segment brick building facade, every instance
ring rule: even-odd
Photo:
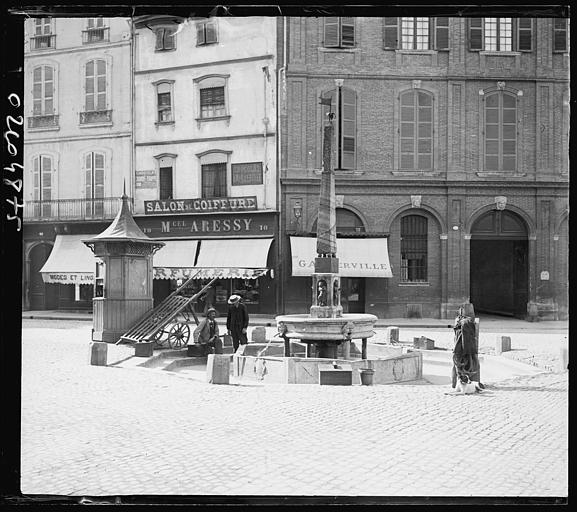
[[[280,133],[281,229],[279,253],[283,255],[282,295],[285,313],[305,312],[310,304],[311,278],[295,272],[295,252],[300,237],[315,234],[322,151],[321,136],[329,106],[320,104],[320,98],[331,98],[336,130],[332,160],[335,164],[339,238],[353,240],[360,254],[366,252],[366,239],[384,238],[393,277],[364,277],[351,271],[344,283],[343,301],[351,311],[362,310],[382,318],[415,316],[451,318],[462,303],[470,300],[478,311],[532,318],[549,313],[567,315],[568,249],[568,164],[569,84],[568,20],[559,18],[292,18],[286,20],[283,51],[287,53],[280,70],[279,129]]]

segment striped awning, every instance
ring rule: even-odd
[[[197,271],[194,267],[198,244],[198,240],[161,240],[166,244],[153,255],[154,279],[167,279],[172,280],[183,279],[187,279]]]

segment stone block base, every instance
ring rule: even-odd
[[[414,338],[413,343],[414,348],[416,348],[426,350],[433,350],[434,348],[434,340],[422,336],[418,338],[416,337]]]
[[[319,365],[319,385],[345,385],[349,386],[352,385],[352,369],[347,369],[343,368],[337,369],[331,366],[323,367]]]
[[[140,342],[142,343],[137,343],[134,345],[135,349],[135,356],[138,357],[149,357],[153,355],[153,350],[154,342]]]
[[[499,355],[503,352],[506,352],[511,350],[511,341],[510,337],[506,336],[498,336],[496,340],[495,351],[496,354]]]
[[[266,330],[264,326],[257,326],[252,329],[251,337],[251,341],[258,343],[266,343]]]
[[[207,382],[211,384],[229,384],[230,372],[230,355],[213,354],[209,354],[207,360],[207,367],[206,372]]]
[[[89,345],[90,363],[91,365],[102,366],[106,366],[107,362],[107,352],[108,344],[104,342],[91,342]]]
[[[386,332],[386,342],[392,344],[398,343],[399,341],[399,327],[393,326],[388,326]]]

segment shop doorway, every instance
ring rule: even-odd
[[[475,222],[471,231],[470,252],[470,299],[477,312],[525,318],[528,296],[528,248],[527,231],[524,221],[517,215],[511,212],[495,210],[486,214]]]
[[[341,304],[343,308],[343,313],[365,313],[365,278],[341,277]]]
[[[30,250],[30,269],[29,292],[29,304],[30,310],[49,310],[58,308],[58,285],[45,284],[43,280],[40,272],[52,250],[52,246],[48,244],[39,244]]]

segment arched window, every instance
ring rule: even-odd
[[[86,216],[100,217],[103,215],[104,201],[103,203],[104,193],[105,165],[105,154],[93,151],[85,154],[84,159],[85,188],[86,208]]]
[[[433,168],[433,96],[428,92],[413,90],[404,92],[400,96],[400,168],[409,170],[429,170]]]
[[[515,171],[517,166],[517,96],[505,91],[496,91],[486,95],[485,100],[485,170],[494,171]]]
[[[204,153],[198,154],[201,170],[201,184],[202,198],[209,198],[228,197],[228,192],[227,178],[228,174],[228,164],[230,157],[231,151],[213,150]]]
[[[408,215],[401,218],[401,228],[400,232],[401,240],[401,281],[408,282],[427,282],[427,267],[428,259],[427,255],[428,235],[428,221],[426,217],[419,215]]]
[[[107,104],[107,89],[106,85],[107,77],[106,61],[102,59],[95,59],[87,62],[85,66],[85,111],[106,110]]]
[[[365,232],[364,224],[358,215],[350,210],[343,208],[336,208],[336,229],[337,233]],[[311,230],[314,234],[317,229],[317,221],[316,219]]]
[[[337,100],[337,92],[336,88],[321,95],[324,100],[330,100],[330,105],[326,104],[322,104],[321,108],[322,122],[323,129],[329,121],[328,114],[331,110],[335,115],[334,122],[335,132],[335,139],[337,142],[336,152],[336,161],[331,164],[336,169],[356,169],[357,137],[356,117],[357,115],[357,97],[355,92],[347,88],[343,87],[341,90],[340,101]],[[321,145],[321,155],[322,153],[322,143]]]
[[[228,75],[216,75],[198,78],[194,81],[198,83],[199,95],[199,111],[201,119],[213,119],[227,116],[228,112],[226,97],[228,95],[226,90]]]
[[[35,204],[35,216],[49,217],[51,214],[51,202],[53,193],[53,174],[54,166],[52,157],[48,155],[37,155],[33,161],[33,200],[39,202]]]

